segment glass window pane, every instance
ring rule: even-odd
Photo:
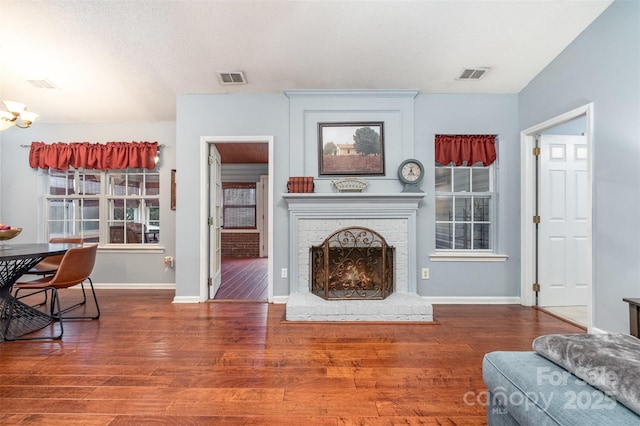
[[[95,199],[84,199],[80,200],[80,204],[81,208],[80,212],[82,219],[88,219],[99,220],[99,200]]]
[[[256,193],[255,188],[225,188],[223,191],[224,197],[223,204],[228,205],[239,205],[243,206],[250,205],[255,205]]]
[[[75,193],[74,188],[74,176],[73,172],[65,171],[59,171],[50,169],[49,174],[49,195],[69,195]]]
[[[116,173],[109,172],[109,189],[108,193],[111,195],[121,196],[126,194],[126,179],[125,175]]]
[[[435,191],[440,192],[451,192],[451,168],[439,167],[435,167]]]
[[[89,174],[81,173],[80,176],[79,188],[78,193],[86,195],[99,195],[101,192],[100,181],[101,183],[101,176],[98,174]]]
[[[145,195],[159,195],[159,173],[147,173],[145,176]]]
[[[143,175],[139,174],[129,174],[127,181],[127,186],[126,184],[127,190],[126,195],[135,195],[139,196],[142,195],[143,181]]]
[[[453,224],[444,223],[436,223],[436,249],[452,249],[453,245]]]
[[[82,221],[81,224],[82,234],[85,235],[89,234],[89,233],[93,234],[97,234],[99,230],[99,221]]]
[[[474,234],[473,249],[490,249],[490,224],[474,224]]]
[[[224,210],[224,228],[250,228],[255,227],[255,208],[243,207],[235,207],[233,208],[228,208]]]
[[[455,221],[471,221],[471,215],[472,211],[471,206],[472,205],[470,197],[456,197],[455,202]]]
[[[474,221],[489,222],[491,217],[490,211],[491,205],[489,197],[474,197]]]
[[[470,192],[470,168],[454,168],[454,192]]]
[[[141,222],[143,217],[146,217],[141,213],[143,212],[142,205],[142,200],[138,199],[125,199],[125,204],[126,220],[129,222]]]
[[[472,169],[472,190],[475,192],[490,192],[490,177],[489,168],[482,167],[484,168],[476,168]]]
[[[453,219],[453,196],[436,196],[436,221],[449,221]]]
[[[471,249],[471,224],[455,224],[455,249]]]

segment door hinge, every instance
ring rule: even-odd
[[[540,292],[540,284],[538,283],[533,283],[532,288],[534,292]]]
[[[208,221],[208,225],[211,226],[213,225],[213,217],[209,217],[207,223]]]
[[[208,287],[212,287],[213,283],[212,279],[210,276],[208,279],[207,285],[208,283]]]
[[[534,147],[533,150],[533,155],[535,156],[539,156],[541,151],[540,148],[541,147]]]
[[[534,217],[533,215],[533,223],[535,224],[539,224],[541,219],[539,215],[535,215]]]
[[[210,155],[209,157],[208,155],[208,165],[212,165],[214,162],[214,157]]]

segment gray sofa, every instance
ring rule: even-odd
[[[640,340],[625,335],[552,335],[539,337],[533,344],[534,352],[492,352],[485,355],[483,362],[483,378],[488,389],[487,404],[487,417],[489,425],[621,425],[640,425]]]

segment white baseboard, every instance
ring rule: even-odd
[[[427,297],[423,296],[423,298],[433,304],[516,304],[521,305],[521,297]]]
[[[432,304],[517,304],[521,304],[521,297],[426,297],[422,297]],[[274,296],[273,301],[274,304],[286,304],[288,300],[289,296]]]
[[[271,303],[278,304],[286,304],[288,301],[289,297],[288,295],[286,296],[274,296],[273,298],[273,302]]]
[[[94,283],[94,288],[99,289],[123,289],[127,290],[150,289],[175,290],[175,283]]]
[[[195,296],[175,296],[172,303],[178,304],[187,303],[201,303],[201,301],[199,297]]]

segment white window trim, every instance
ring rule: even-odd
[[[115,198],[123,198],[128,197],[133,199],[140,197],[126,196],[112,196],[106,193],[107,178],[108,174],[107,171],[100,171],[103,175],[101,179],[101,187],[100,194],[91,195],[99,200],[100,210],[100,216],[99,221],[100,225],[99,236],[99,241],[106,241],[108,238],[107,224],[109,220],[108,215],[108,200]],[[159,243],[135,244],[122,244],[104,243],[100,242],[98,245],[98,252],[125,253],[164,253],[166,248]],[[39,223],[40,232],[42,241],[46,241],[49,217],[48,200],[53,199],[64,198],[48,194],[49,182],[49,174],[48,170],[39,169],[42,199],[42,219]],[[66,198],[76,198],[80,199],[86,197],[75,195],[63,197]],[[155,198],[155,196],[146,196],[142,198]],[[157,197],[160,202],[160,194]]]
[[[508,259],[508,255],[500,254],[489,251],[484,252],[480,251],[466,251],[462,252],[458,251],[438,251],[435,253],[430,254],[430,260],[437,262],[504,262]]]
[[[432,260],[437,261],[449,261],[444,259],[451,259],[450,261],[490,261],[494,256],[499,258],[505,256],[496,253],[497,231],[497,194],[496,183],[497,161],[488,166],[489,170],[489,183],[491,191],[485,192],[454,192],[452,187],[452,192],[442,192],[434,191],[435,197],[439,195],[448,196],[457,196],[461,197],[468,196],[490,196],[491,200],[491,218],[490,222],[491,228],[491,249],[470,249],[466,250],[446,249],[435,249],[435,253],[430,254]],[[443,167],[456,168],[453,166],[441,166],[435,165],[434,170],[438,167]],[[439,222],[435,219],[434,226]],[[473,166],[461,166],[470,168]]]

